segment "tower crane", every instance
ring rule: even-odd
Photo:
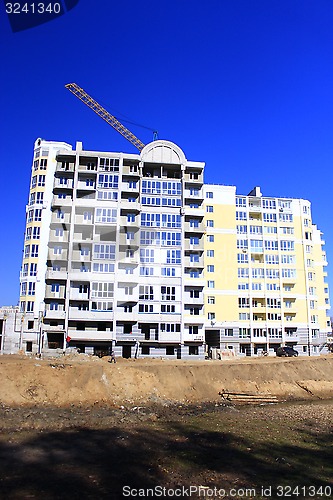
[[[137,137],[124,126],[120,123],[116,117],[111,114],[104,108],[94,99],[90,96],[80,87],[75,83],[69,83],[64,86],[86,105],[90,108],[99,116],[103,119],[124,137],[130,142],[140,151],[144,148],[145,144],[140,141]],[[156,132],[154,132],[154,139],[156,136]]]

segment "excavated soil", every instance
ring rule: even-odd
[[[330,399],[333,394],[333,355],[323,357],[299,358],[263,358],[220,361],[187,361],[131,359],[118,359],[116,364],[108,362],[109,358],[100,358],[81,355],[71,357],[40,359],[15,356],[1,356],[0,361],[0,401],[5,404],[14,405],[49,404],[60,406],[83,404],[105,403],[117,405],[127,402],[140,404],[171,402],[195,403],[220,401],[219,392],[234,392],[277,396],[280,400],[319,399]]]
[[[0,359],[0,499],[81,500],[135,498],[229,498],[242,499],[303,498],[322,499],[333,498],[333,447],[332,418],[333,356],[317,358],[283,359],[270,358],[196,362],[156,360],[119,360],[111,365],[108,360],[81,356],[53,359],[40,359],[4,355]],[[239,404],[222,399],[218,392],[250,393],[259,396],[276,396],[277,403]]]

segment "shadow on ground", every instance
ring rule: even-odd
[[[127,431],[119,427],[104,429],[73,428],[57,432],[34,432],[34,437],[16,439],[14,434],[11,443],[0,443],[0,463],[1,469],[0,498],[86,499],[105,498],[123,498],[122,487],[128,485],[132,488],[152,488],[158,485],[170,488],[178,486],[203,485],[222,488],[239,487],[255,487],[259,489],[261,485],[322,485],[324,479],[333,490],[332,473],[333,455],[331,434],[316,435],[307,430],[300,431],[298,443],[283,444],[266,440],[254,446],[255,440],[238,437],[231,433],[202,430],[175,421],[160,425],[134,426]]]

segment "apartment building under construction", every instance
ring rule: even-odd
[[[22,330],[18,347],[31,353],[75,347],[86,353],[106,353],[111,348],[123,357],[142,356],[202,359],[209,350],[228,351],[235,354],[254,355],[264,351],[273,352],[280,345],[293,345],[302,354],[319,353],[330,329],[328,316],[329,300],[325,269],[326,263],[321,233],[312,222],[310,202],[305,200],[265,197],[257,187],[247,196],[237,196],[235,187],[204,184],[204,163],[187,160],[182,150],[171,142],[158,140],[148,144],[137,154],[85,151],[79,142],[74,150],[69,144],[38,139],[35,143],[27,213],[23,260],[21,274],[20,307]]]

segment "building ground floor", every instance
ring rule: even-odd
[[[59,329],[55,326],[45,325],[42,319],[28,318],[18,311],[17,307],[0,308],[0,353],[5,354],[14,354],[19,352],[34,355],[42,354],[51,355],[68,350],[74,350],[88,355],[105,356],[114,351],[116,357],[131,358],[145,357],[147,358],[196,359],[232,357],[259,356],[264,354],[275,355],[277,348],[281,346],[290,346],[297,350],[300,355],[320,355],[328,352],[327,345],[331,337],[328,332],[299,325],[285,330],[280,329],[260,329],[260,337],[257,328],[244,328],[234,324],[224,324],[220,327],[213,325],[202,326],[203,335],[185,339],[181,339],[181,332],[170,333],[167,339],[165,334],[160,335],[156,324],[150,329],[132,326],[132,328],[117,330],[114,335],[112,330],[104,331],[88,330],[80,331]],[[271,331],[274,335],[270,336]]]

